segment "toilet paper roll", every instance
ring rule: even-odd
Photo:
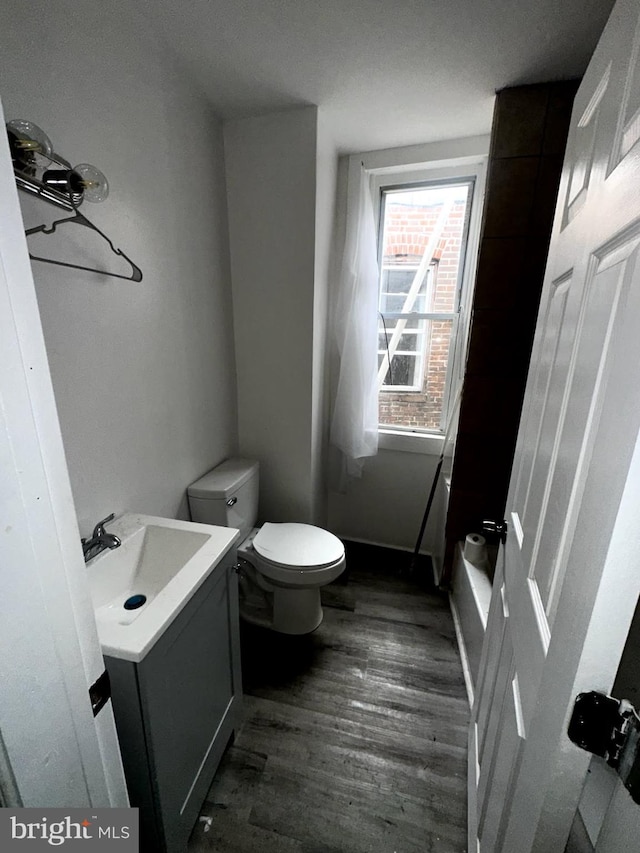
[[[475,565],[480,566],[486,562],[486,541],[483,536],[476,533],[471,533],[466,536],[463,550],[464,556],[467,561]]]

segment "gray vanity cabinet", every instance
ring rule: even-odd
[[[242,692],[240,662],[237,578],[235,571],[235,549],[225,555],[200,588],[139,664],[109,657],[105,658],[112,686],[113,705],[131,804],[140,808],[141,850],[184,853],[188,839],[224,750],[239,722]]]

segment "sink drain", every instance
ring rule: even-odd
[[[124,608],[128,610],[133,610],[138,608],[142,606],[147,600],[145,595],[141,594],[137,594],[130,597],[126,600],[124,604]]]

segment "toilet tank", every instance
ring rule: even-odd
[[[239,528],[244,539],[256,524],[258,508],[259,480],[259,462],[240,458],[229,458],[188,487],[188,497],[192,520],[196,522]]]

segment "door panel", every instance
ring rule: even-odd
[[[640,26],[636,25],[636,29],[631,49],[627,74],[619,117],[619,121],[616,138],[617,144],[610,162],[610,171],[614,168],[629,154],[640,139],[640,66],[638,61],[640,53]]]
[[[504,586],[501,582],[501,577],[496,576],[494,583],[493,597],[497,595],[499,600],[490,607],[488,630],[494,639],[495,647],[495,653],[483,671],[481,680],[478,684],[478,694],[481,698],[477,706],[478,750],[478,758],[482,762],[488,730],[490,724],[497,725],[497,718],[489,716],[496,692],[501,695],[501,690],[500,686],[501,674],[506,678],[504,660],[508,657],[507,668],[511,666],[512,645],[508,646],[506,654],[504,648],[508,610],[506,604]]]
[[[477,785],[472,793],[469,848],[484,853],[562,853],[588,768],[589,757],[568,741],[566,726],[575,695],[582,690],[610,690],[640,591],[640,557],[637,546],[637,508],[640,504],[640,207],[640,98],[637,91],[640,8],[635,0],[619,0],[577,95],[569,139],[507,506],[510,533],[500,551],[473,712],[469,746],[477,751]],[[626,812],[624,796],[615,797],[615,814]],[[631,821],[640,838],[640,809]]]
[[[597,138],[601,104],[609,85],[612,63],[608,63],[604,72],[593,89],[591,96],[576,124],[574,142],[573,158],[570,167],[570,176],[567,194],[563,225],[565,226],[577,215],[586,199],[590,184],[593,169]]]
[[[525,735],[517,674],[511,668],[503,699],[499,728],[500,735],[492,756],[492,796],[484,798],[479,824],[479,838],[483,849],[500,849],[503,842],[507,819],[514,790],[513,783],[519,771]]]
[[[547,489],[547,499],[542,522],[538,528],[538,545],[531,563],[531,576],[538,585],[545,611],[549,616],[552,593],[560,582],[566,547],[573,533],[575,514],[578,508],[586,470],[590,460],[595,432],[601,409],[602,390],[606,379],[610,345],[616,329],[616,321],[620,319],[620,299],[624,275],[625,261],[620,261],[614,265],[606,264],[607,256],[597,264],[591,264],[591,276],[584,293],[580,326],[575,339],[576,349],[565,414],[559,429],[560,439],[553,467],[553,475]],[[636,244],[634,240],[626,245],[627,249]]]
[[[553,455],[553,442],[556,426],[559,420],[570,359],[575,323],[565,319],[569,291],[571,283],[571,272],[553,283],[545,316],[538,364],[536,366],[536,380],[532,391],[529,416],[526,420],[527,432],[518,474],[515,503],[520,518],[524,520],[523,530],[526,538],[524,558],[530,561],[534,529],[528,519],[537,519],[540,515],[544,486]],[[566,329],[564,336],[559,333]]]

